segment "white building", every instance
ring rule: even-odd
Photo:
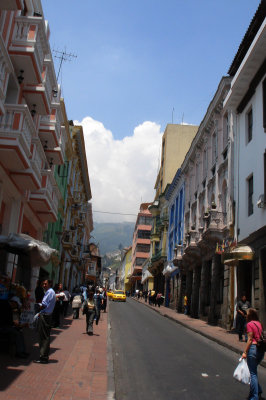
[[[241,255],[231,254],[232,265],[235,277],[235,294],[239,297],[244,290],[253,306],[259,309],[263,318],[265,307],[264,281],[266,282],[266,154],[266,43],[266,1],[262,0],[258,9],[251,23],[229,70],[229,74],[232,78],[230,90],[224,102],[224,107],[231,121],[231,126],[235,144],[234,159],[235,180],[234,185],[235,213],[235,234],[238,244],[238,251]],[[243,244],[250,246],[243,248]]]

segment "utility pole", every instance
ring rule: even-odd
[[[75,54],[71,53],[67,53],[65,48],[65,50],[63,51],[53,50],[54,56],[54,57],[59,59],[60,61],[59,68],[57,76],[57,82],[59,77],[59,76],[62,66],[63,61],[70,61],[74,58],[78,58],[77,57]]]

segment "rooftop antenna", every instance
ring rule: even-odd
[[[174,112],[174,108],[173,106],[172,113],[172,125],[173,123],[173,118]]]
[[[70,62],[73,58],[77,58],[77,56],[75,54],[71,53],[67,53],[65,48],[65,50],[63,51],[53,50],[54,56],[54,57],[59,59],[60,61],[59,68],[57,76],[57,82],[58,80],[62,66],[63,61],[68,61]]]

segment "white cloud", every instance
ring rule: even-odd
[[[95,120],[90,117],[86,117],[81,122],[75,121],[75,125],[82,125],[84,134],[89,173],[92,192],[92,198],[93,210],[137,214],[141,202],[151,202],[154,198],[154,186],[157,173],[162,134],[160,131],[160,125],[149,121],[144,122],[135,128],[132,136],[125,137],[121,140],[115,140],[111,131],[105,128],[101,122]],[[94,213],[94,221],[103,222],[135,221],[136,217],[112,215],[106,214]]]

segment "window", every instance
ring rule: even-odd
[[[212,137],[212,164],[216,163],[217,157],[217,133],[215,132]]]
[[[224,150],[227,145],[228,143],[229,133],[229,116],[227,113],[224,117],[223,122],[223,148]]]
[[[207,175],[208,163],[208,158],[207,147],[204,151],[203,156],[203,177],[204,179]]]
[[[247,143],[248,143],[252,140],[253,124],[253,114],[252,109],[248,112],[247,117]]]
[[[174,212],[175,210],[174,203],[171,207],[170,216],[170,227],[173,223],[174,219]]]
[[[137,237],[143,239],[150,239],[151,232],[150,231],[142,230],[138,230],[138,234]]]
[[[253,208],[253,175],[247,179],[248,191],[248,216],[252,215],[254,211]]]

